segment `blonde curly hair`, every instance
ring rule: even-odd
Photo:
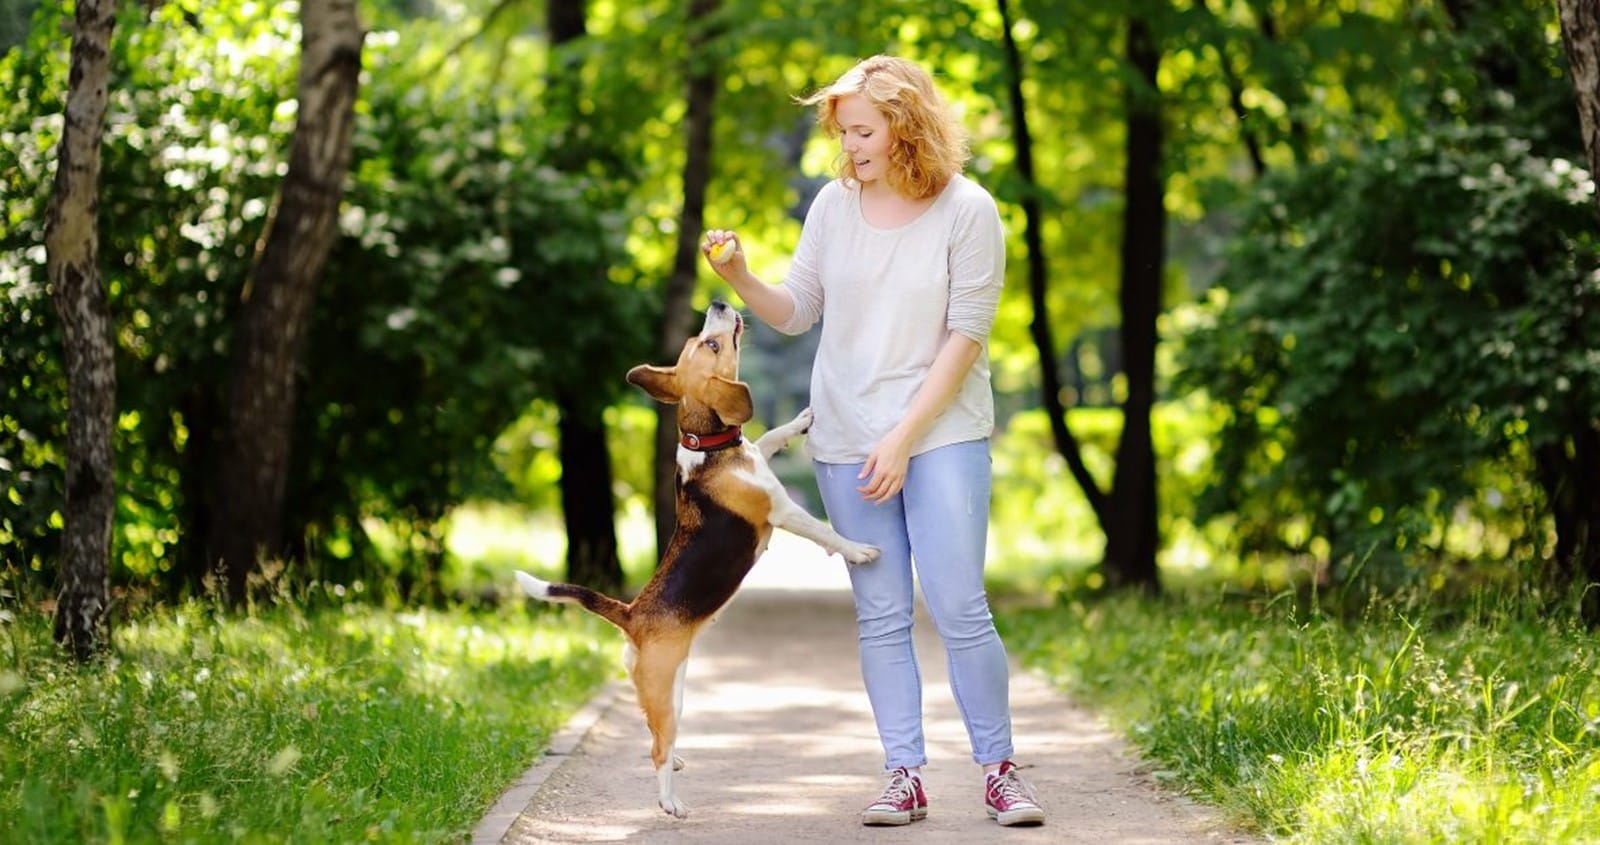
[[[887,183],[899,193],[919,200],[935,196],[964,166],[970,157],[966,134],[953,118],[925,68],[909,60],[880,54],[860,62],[827,87],[799,99],[799,104],[817,107],[817,122],[824,132],[836,137],[844,132],[836,113],[838,100],[848,95],[861,95],[886,118],[891,135],[890,162],[886,173]],[[858,181],[852,160],[841,151],[834,165],[838,176],[849,181]]]

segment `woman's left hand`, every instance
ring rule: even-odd
[[[877,443],[864,464],[858,479],[866,482],[857,488],[865,500],[877,504],[882,504],[900,492],[904,486],[910,457],[911,442],[893,430]]]

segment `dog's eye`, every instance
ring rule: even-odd
[[[704,345],[714,353],[720,352],[720,344],[714,339],[707,339]]]

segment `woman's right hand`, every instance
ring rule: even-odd
[[[773,326],[785,325],[794,315],[794,301],[783,285],[768,286],[750,272],[742,246],[736,234],[730,230],[710,230],[705,233],[700,249],[714,272],[732,287],[733,291],[757,318]],[[721,261],[712,257],[714,248],[727,244],[728,253],[716,252]]]
[[[746,272],[747,268],[741,244],[735,232],[728,230],[708,230],[700,248],[713,270],[725,280],[731,281]],[[729,252],[720,252],[724,249]]]

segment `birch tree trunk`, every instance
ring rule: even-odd
[[[108,573],[115,499],[113,448],[116,385],[111,320],[107,296],[98,269],[98,198],[102,134],[108,94],[109,48],[115,20],[114,0],[78,0],[72,39],[69,85],[53,193],[46,220],[47,271],[55,308],[62,321],[69,396],[64,525],[60,564],[60,588],[54,626],[54,639],[81,663],[104,647],[105,617],[109,593]]]
[[[208,557],[226,572],[229,599],[237,603],[245,598],[249,577],[260,559],[283,554],[282,513],[290,456],[297,376],[319,278],[337,232],[337,217],[349,161],[364,34],[359,20],[356,0],[302,0],[300,12],[302,46],[298,82],[298,116],[290,150],[289,165],[260,245],[252,276],[245,288],[234,339],[233,360],[218,472],[212,495],[217,507],[208,544]]]
[[[1591,174],[1600,176],[1600,5],[1593,0],[1556,0],[1560,16],[1561,32],[1573,85],[1584,146]],[[1600,192],[1596,192],[1595,199],[1600,205]]]

